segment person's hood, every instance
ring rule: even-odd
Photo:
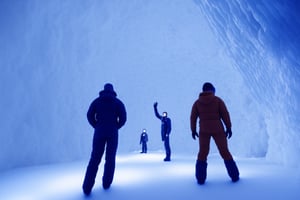
[[[111,90],[103,90],[99,92],[99,96],[102,97],[116,97],[117,95],[115,91]]]
[[[215,96],[213,92],[207,91],[209,92],[203,92],[199,94],[199,102],[203,104],[210,104],[215,98]]]

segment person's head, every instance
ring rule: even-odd
[[[99,92],[99,96],[103,96],[104,98],[104,96],[109,97],[107,96],[112,97],[116,97],[117,95],[117,94],[114,90],[113,85],[111,83],[107,83],[104,85],[104,89]]]
[[[113,85],[110,83],[106,83],[104,86],[104,91],[114,92]]]
[[[207,82],[203,84],[202,91],[205,92],[211,92],[215,93],[216,89],[215,91],[215,88],[212,83]]]
[[[163,117],[167,117],[167,112],[164,112],[162,113]]]

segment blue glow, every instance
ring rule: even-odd
[[[299,3],[295,1],[284,1],[276,0],[268,4],[261,1],[202,1],[162,0],[145,2],[140,0],[132,2],[108,0],[99,1],[61,0],[41,1],[28,0],[19,2],[4,0],[0,2],[0,89],[1,93],[0,108],[0,170],[33,165],[72,161],[89,158],[93,131],[86,120],[86,113],[90,102],[95,98],[105,82],[113,82],[119,98],[123,100],[128,112],[128,123],[120,130],[119,153],[129,153],[140,149],[139,142],[140,129],[145,128],[149,136],[148,149],[153,151],[164,149],[160,137],[160,126],[155,118],[152,105],[157,100],[161,110],[167,111],[173,126],[170,142],[174,154],[181,153],[196,155],[198,150],[198,143],[191,139],[189,124],[189,118],[191,107],[198,95],[204,82],[209,81],[215,84],[217,94],[225,100],[231,115],[233,126],[233,137],[229,140],[230,149],[235,156],[248,157],[266,157],[272,161],[299,166],[300,138],[299,132],[300,72],[298,51],[300,46],[299,37]],[[212,145],[212,153],[217,152],[216,148]]]

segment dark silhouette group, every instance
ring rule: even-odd
[[[114,176],[118,143],[118,131],[125,123],[127,118],[125,106],[122,101],[118,99],[112,84],[108,83],[104,85],[104,89],[99,93],[99,97],[92,102],[88,110],[87,115],[88,121],[94,130],[93,142],[91,156],[86,171],[82,187],[85,195],[89,195],[91,193],[102,157],[105,152],[105,159],[104,170],[102,178],[102,185],[104,189],[108,189],[112,183]],[[228,149],[227,140],[232,136],[230,115],[223,100],[215,95],[215,87],[210,83],[204,83],[203,87],[198,99],[193,103],[190,119],[190,126],[193,139],[199,138],[199,150],[195,168],[195,173],[196,179],[199,184],[204,184],[207,176],[207,158],[209,151],[210,139],[213,138],[218,148],[220,154],[224,161],[228,174],[233,182],[239,181],[239,171],[235,162],[231,154]],[[171,161],[170,135],[171,131],[171,121],[166,111],[160,115],[157,109],[158,103],[154,102],[154,109],[155,115],[161,122],[161,138],[164,143],[165,155],[164,161]],[[144,128],[140,138],[140,143],[142,147],[141,153],[147,153],[147,148],[148,136]],[[197,122],[199,118],[199,134],[197,131]],[[223,124],[225,125],[225,131]]]

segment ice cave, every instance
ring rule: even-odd
[[[17,168],[87,160],[90,154],[93,131],[86,119],[86,113],[91,101],[97,97],[104,84],[108,82],[113,84],[118,96],[125,104],[129,120],[120,131],[118,153],[124,155],[139,151],[139,137],[142,130],[147,129],[149,136],[149,151],[158,152],[163,148],[159,135],[160,125],[153,113],[153,103],[157,101],[159,110],[168,112],[173,124],[171,144],[173,153],[180,155],[185,154],[195,156],[198,151],[198,145],[191,137],[189,122],[191,107],[201,91],[202,84],[207,81],[214,83],[217,95],[225,101],[231,116],[233,136],[229,141],[231,152],[237,157],[245,159],[260,158],[285,166],[300,168],[300,130],[299,126],[300,94],[300,18],[299,13],[300,3],[295,0],[254,1],[238,0],[227,1],[207,0],[156,0],[152,1],[92,0],[39,1],[33,0],[16,1],[2,0],[0,4],[0,68],[1,111],[0,130],[0,171],[4,172]],[[211,154],[216,153],[217,149],[212,142]]]

